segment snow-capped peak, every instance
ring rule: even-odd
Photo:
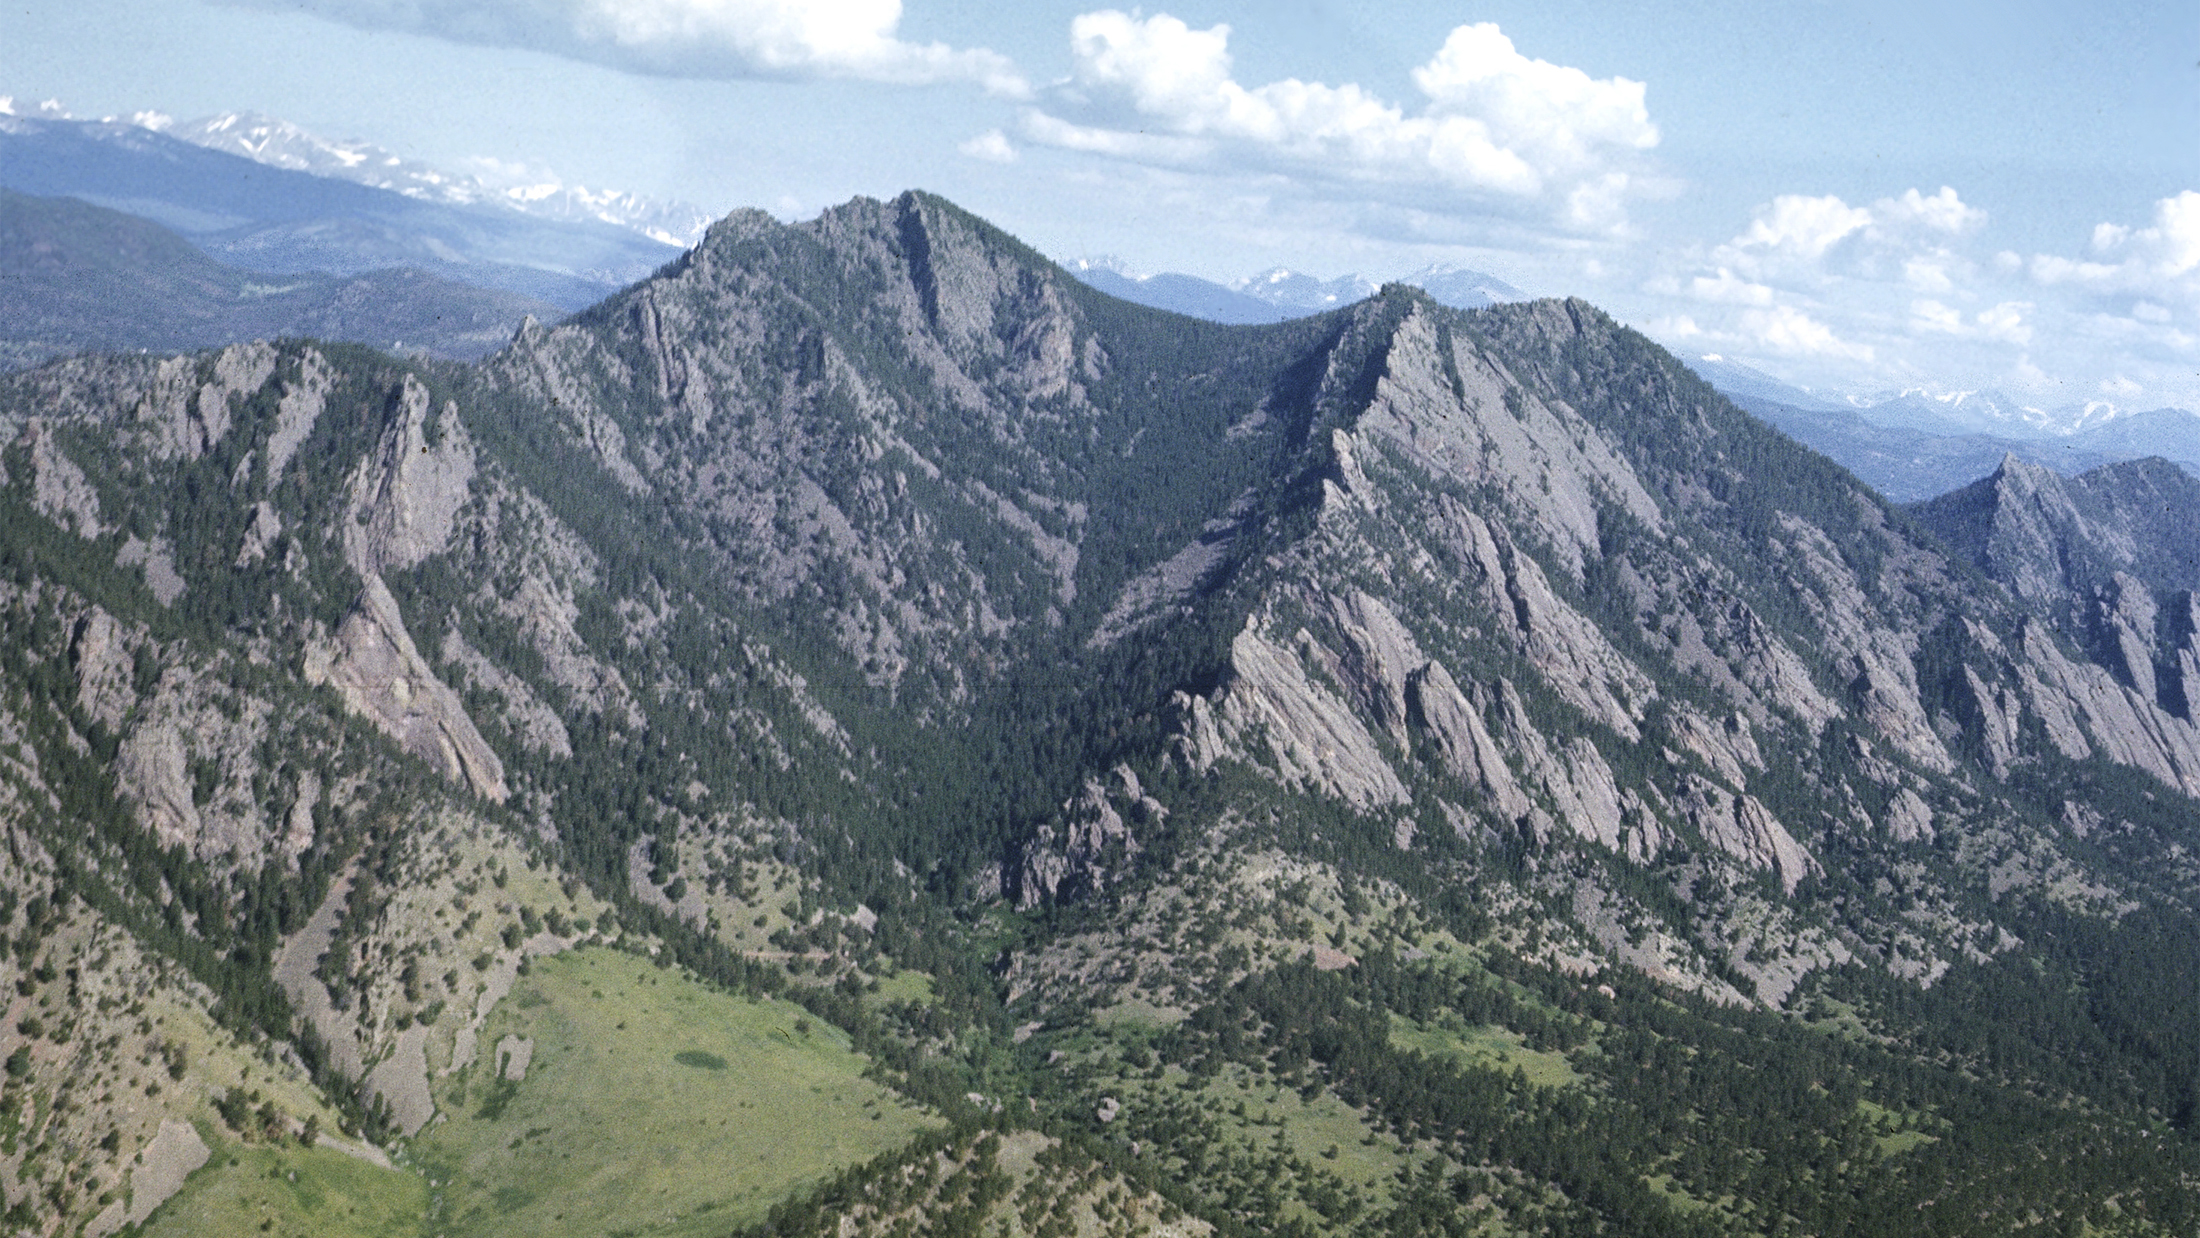
[[[1282,308],[1312,312],[1318,312],[1361,300],[1377,291],[1373,284],[1355,274],[1349,274],[1325,281],[1310,275],[1279,266],[1230,285],[1232,290]]]
[[[596,222],[629,229],[665,244],[683,248],[698,243],[712,218],[697,206],[614,190],[595,190],[566,183],[543,170],[487,158],[474,159],[475,172],[455,173],[410,159],[365,141],[327,139],[289,121],[250,112],[229,112],[181,123],[158,113],[139,112],[129,121],[193,144],[241,156],[268,165],[397,192],[419,200],[459,206],[491,205],[533,216],[571,222]]]
[[[73,118],[57,99],[49,99],[36,103],[12,96],[0,95],[0,116],[11,116],[44,120],[67,120]]]
[[[1141,271],[1126,259],[1112,254],[1099,254],[1075,257],[1062,264],[1073,273],[1082,274],[1097,271],[1108,272],[1130,280],[1142,282],[1150,277],[1149,273]]]

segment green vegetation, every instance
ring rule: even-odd
[[[327,1147],[302,1148],[293,1141],[278,1143],[238,1143],[215,1137],[209,1163],[193,1174],[178,1194],[161,1206],[142,1231],[144,1238],[415,1238],[420,1232],[430,1192],[416,1174],[384,1168]]]
[[[787,1193],[903,1144],[928,1122],[863,1074],[864,1064],[837,1029],[806,1019],[794,1004],[735,997],[626,953],[595,948],[536,961],[481,1034],[484,1057],[507,1035],[533,1040],[532,1059],[522,1082],[491,1081],[492,1062],[478,1063],[439,1085],[439,1102],[451,1118],[424,1131],[409,1152],[435,1191],[431,1220],[460,1234],[598,1235],[626,1228],[654,1234],[711,1234],[757,1218]]]

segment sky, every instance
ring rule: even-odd
[[[1234,281],[1272,267],[1385,279],[1440,261],[1490,272],[1532,294],[1583,296],[1683,355],[1717,354],[1827,394],[1996,388],[2035,406],[2200,407],[2200,5],[2189,1],[1681,0],[1652,7],[1559,0],[1351,5],[1320,0],[1195,0],[1139,9],[1034,0],[1015,5],[923,0],[0,0],[0,95],[57,100],[78,116],[254,110],[460,171],[489,169],[686,200],[718,213],[754,206],[793,221],[859,194],[938,191],[1060,259],[1111,254],[1135,268]]]

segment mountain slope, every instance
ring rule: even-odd
[[[50,907],[5,962],[88,1056],[154,1035],[61,981],[104,940],[122,977],[190,972],[162,992],[226,1036],[143,1109],[144,1070],[80,1092],[40,1033],[0,1027],[0,1052],[30,1049],[13,1096],[46,1149],[0,1163],[0,1188],[40,1224],[105,1216],[171,1120],[233,1152],[152,1218],[154,1232],[279,1207],[302,1228],[337,1225],[338,1211],[251,1193],[294,1168],[323,1183],[332,1171],[266,1136],[317,1115],[405,1153],[361,1186],[407,1226],[588,1228],[688,1149],[669,1232],[940,1229],[1364,1233],[2185,1232],[2196,1213],[2195,809],[2200,733],[2184,703],[2143,687],[1836,465],[1736,409],[1658,348],[1579,301],[1455,311],[1403,286],[1334,312],[1266,327],[1203,324],[1114,300],[942,199],[914,193],[789,224],[737,213],[656,276],[467,368],[293,342],[178,358],[76,358],[0,382],[6,721],[17,905]],[[827,1135],[799,1150],[744,1108],[774,1071],[817,1081],[772,1098]],[[634,1101],[709,1083],[691,1130]]]
[[[215,262],[173,233],[144,220],[70,199],[34,198],[0,190],[0,319],[5,321],[4,357],[17,366],[73,350],[171,351],[281,335],[306,335],[420,349],[438,355],[471,359],[499,347],[528,315],[555,317],[558,311],[544,302],[483,290],[412,271],[381,271],[345,279],[322,276],[274,276],[244,271]]]

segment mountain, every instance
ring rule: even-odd
[[[598,223],[628,229],[663,244],[684,247],[697,241],[712,219],[697,207],[620,191],[595,191],[554,181],[529,181],[498,187],[475,175],[456,174],[402,157],[369,143],[326,139],[288,121],[249,112],[227,112],[187,122],[154,121],[147,126],[191,144],[238,155],[263,164],[392,191],[417,200],[456,206],[497,206],[538,218],[577,223]]]
[[[1992,578],[2034,605],[2087,607],[2105,591],[2122,588],[2126,577],[2154,594],[2173,595],[2200,588],[2200,480],[2160,457],[2110,464],[2068,478],[2010,457],[1989,477],[1912,509],[1920,520]]]
[[[15,367],[74,351],[172,351],[287,335],[359,341],[462,359],[476,358],[503,344],[527,316],[560,317],[548,303],[476,288],[412,271],[383,271],[347,278],[313,275],[278,276],[241,270],[216,262],[172,232],[145,220],[67,198],[36,198],[0,190],[0,363]]]
[[[1688,366],[1735,403],[1808,446],[1835,459],[1889,498],[1906,504],[1945,494],[1988,476],[2008,456],[2070,476],[2114,462],[2159,455],[2183,462],[2188,471],[2200,474],[2200,418],[2176,408],[2119,417],[2070,434],[2050,433],[2046,423],[2010,411],[2014,406],[2003,397],[1940,401],[1915,392],[1860,407],[1793,387],[1752,368],[1714,355],[1689,360]],[[1996,425],[2007,434],[1986,433],[1965,427],[1974,424]],[[1945,411],[1951,406],[1979,414],[1966,420]]]
[[[2125,415],[2071,435],[2071,442],[2082,449],[2117,458],[2129,459],[2152,455],[2166,457],[2181,464],[2189,472],[2200,475],[2200,415],[2184,409],[2164,408]]]
[[[0,115],[0,188],[45,197],[68,196],[147,218],[175,230],[215,259],[256,271],[348,275],[405,266],[447,279],[577,308],[651,272],[679,250],[610,225],[532,219],[507,210],[424,202],[391,191],[274,167],[177,140],[136,125]]]
[[[2022,404],[2002,393],[1992,390],[1939,392],[1916,389],[1885,393],[1853,405],[1865,419],[1881,425],[1919,429],[1942,435],[1983,434],[2025,438],[2060,433],[2063,428],[2052,413]]]
[[[1323,312],[1350,304],[1374,295],[1377,286],[1356,275],[1349,274],[1325,281],[1313,276],[1278,267],[1238,282],[1233,289],[1246,296],[1284,310],[1296,311],[1294,316]]]
[[[1849,404],[1786,383],[1753,367],[1716,354],[1705,354],[1683,359],[1688,367],[1722,394],[1736,401],[1749,400],[1793,409],[1813,411],[1852,411]]]
[[[1118,299],[1208,321],[1237,325],[1274,323],[1302,315],[1196,277],[1174,273],[1138,276],[1112,266],[1086,261],[1069,263],[1069,269],[1082,281]]]
[[[789,225],[743,211],[649,278],[468,366],[292,340],[176,357],[78,357],[0,379],[0,824],[0,965],[15,994],[0,1032],[0,1185],[11,1226],[92,1232],[744,1233],[2186,1233],[2200,1213],[2200,733],[2188,701],[2130,675],[2199,658],[2190,625],[2133,626],[2113,659],[1926,523],[1732,404],[1652,343],[1579,300],[1453,310],[1404,285],[1330,312],[1259,327],[1206,323],[1114,299],[947,201],[915,192]],[[2101,511],[2189,502],[2158,467]],[[2164,574],[2156,612],[2194,603]]]
[[[1401,277],[1398,282],[1421,288],[1441,304],[1461,309],[1480,309],[1493,305],[1530,299],[1517,288],[1491,275],[1453,264],[1439,264],[1427,266]]]
[[[1327,281],[1279,267],[1229,286],[1178,273],[1139,275],[1114,259],[1077,259],[1066,266],[1084,282],[1122,300],[1210,321],[1238,325],[1266,324],[1324,312],[1373,296],[1377,287],[1354,274]],[[1441,304],[1470,309],[1524,299],[1516,289],[1493,277],[1455,265],[1433,264],[1402,278],[1399,282],[1424,289]]]
[[[1897,502],[1914,502],[1947,493],[1991,473],[2007,456],[2066,473],[2094,468],[2118,458],[2114,453],[2089,450],[2073,439],[2010,439],[1981,434],[1938,434],[1907,426],[1876,423],[1853,411],[1790,406],[1739,393],[1731,397],[1737,404],[1806,445],[1837,460],[1878,491]]]

